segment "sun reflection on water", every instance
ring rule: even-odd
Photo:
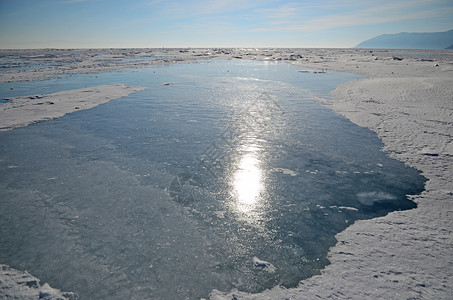
[[[241,157],[239,158],[237,168],[233,175],[233,193],[236,199],[236,209],[240,212],[245,213],[249,213],[254,210],[259,203],[261,195],[264,189],[262,169],[259,155],[260,149],[257,144],[252,143],[242,146]]]

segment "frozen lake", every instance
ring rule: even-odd
[[[78,293],[82,299],[195,299],[208,296],[211,289],[257,292],[278,285],[293,287],[301,280],[316,274],[328,263],[327,252],[336,242],[334,235],[357,220],[378,217],[395,210],[416,208],[404,195],[420,193],[425,180],[418,172],[380,152],[383,145],[373,132],[355,125],[314,100],[317,96],[333,102],[328,93],[339,84],[356,79],[357,75],[332,72],[318,74],[299,72],[297,67],[282,63],[239,61],[210,61],[109,73],[65,76],[45,81],[0,84],[1,98],[50,92],[113,83],[144,86],[148,89],[88,110],[71,114],[61,118],[0,134],[0,262],[31,273],[56,288]]]

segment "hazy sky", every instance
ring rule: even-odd
[[[413,32],[433,32],[453,29],[453,0],[320,0],[292,1],[253,0],[52,0],[0,0],[0,48],[42,48],[46,47],[65,48],[110,47],[352,47],[362,41],[384,33]]]

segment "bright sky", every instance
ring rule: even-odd
[[[453,0],[315,0],[297,1],[253,0],[0,0],[0,48],[71,48],[106,47],[352,47],[362,41],[384,33],[413,32],[438,32],[453,29]]]

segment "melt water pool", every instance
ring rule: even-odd
[[[316,101],[317,97],[334,102],[328,93],[339,84],[360,78],[356,75],[332,72],[314,74],[299,72],[297,67],[282,63],[243,61],[200,61],[195,63],[95,74],[70,75],[43,81],[3,83],[0,87],[3,97],[38,94],[110,83],[145,86],[144,90],[91,109],[0,134],[0,262],[30,273],[62,290],[76,292],[83,299],[195,299],[208,296],[213,289],[257,292],[279,285],[293,288],[301,280],[316,274],[328,263],[327,252],[336,242],[335,235],[357,220],[382,216],[392,211],[417,207],[406,195],[421,193],[425,180],[418,172],[391,158],[381,151],[383,145],[374,132],[357,126]]]

